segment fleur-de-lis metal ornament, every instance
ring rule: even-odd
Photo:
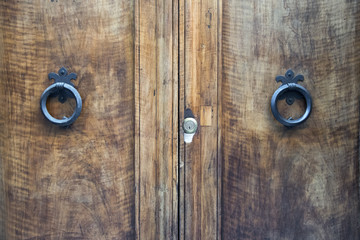
[[[54,79],[55,83],[62,82],[62,83],[66,83],[72,86],[74,86],[74,85],[71,81],[71,80],[75,80],[77,78],[77,74],[73,73],[68,74],[68,72],[66,68],[63,67],[59,69],[58,74],[53,72],[52,72],[48,74],[49,80],[50,80]],[[74,98],[73,94],[72,93],[64,89],[62,89],[52,94],[51,97],[57,97],[58,95],[58,100],[62,103],[66,102],[67,98]]]
[[[291,83],[295,83],[295,84],[299,81],[304,81],[304,76],[302,75],[296,75],[296,77],[294,73],[290,68],[285,74],[285,76],[277,76],[276,79],[277,82],[282,82],[282,86],[283,85]],[[295,101],[295,99],[300,99],[304,97],[299,93],[295,91],[288,91],[279,96],[279,100],[282,100],[286,98],[286,102],[288,105],[292,105]]]

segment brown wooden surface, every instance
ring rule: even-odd
[[[71,1],[66,3],[62,1],[1,1],[0,28],[1,63],[0,100],[2,104],[0,115],[0,146],[2,193],[1,239],[126,239],[135,237],[134,116],[134,36],[133,32],[134,6],[130,1],[89,1],[85,2]],[[51,84],[46,74],[57,70],[62,66],[68,67],[68,71],[78,73],[78,79],[74,82],[83,100],[83,110],[77,121],[69,128],[63,129],[53,125],[43,118],[39,106],[39,99],[42,92]]]
[[[360,239],[359,176],[359,49],[359,1],[237,1],[233,0],[171,1],[53,1],[0,1],[0,170],[0,239],[266,239]],[[58,70],[62,65],[79,75],[74,84],[83,98],[83,110],[77,121],[67,129],[56,127],[43,118],[39,108],[39,99],[43,90],[50,85],[47,74]],[[306,76],[303,84],[313,96],[313,111],[309,119],[301,126],[289,130],[277,122],[270,112],[270,98],[279,85],[274,78],[289,68]],[[182,122],[185,108],[191,108],[199,124],[199,129],[191,144],[183,144],[183,133],[179,126]],[[71,112],[74,102],[60,104],[52,99],[48,103],[51,113],[60,117]],[[283,115],[299,116],[305,104],[298,100],[292,107],[279,103]]]
[[[222,118],[221,123],[222,175],[222,239],[359,239],[359,62],[360,39],[359,34],[359,1],[243,1],[227,0],[223,2],[222,37],[222,57],[223,71],[221,89]],[[305,76],[305,81],[300,84],[306,87],[313,97],[313,111],[309,119],[303,125],[290,129],[284,127],[275,120],[270,111],[270,100],[273,92],[281,85],[274,80],[276,75],[283,75],[289,67]]]
[[[136,125],[140,127],[136,134],[136,170],[140,180],[137,190],[137,229],[137,239],[176,239],[178,234],[178,205],[177,184],[178,121],[178,106],[177,45],[177,6],[176,1],[150,1],[138,0],[136,30],[139,37],[136,43],[137,66],[136,71],[136,94],[140,95],[136,100]]]
[[[180,1],[180,14],[179,27],[180,61],[179,65],[180,79],[180,119],[184,118],[184,108],[190,108],[199,124],[198,132],[194,137],[193,142],[185,145],[181,138],[180,166],[180,239],[215,239],[219,238],[217,229],[218,219],[218,165],[218,144],[217,140],[218,128],[217,78],[218,30],[218,1],[213,1]]]
[[[177,23],[177,4],[165,1],[137,1],[133,4],[129,1],[74,1],[66,3],[61,1],[9,2],[1,2],[0,50],[1,89],[0,131],[1,195],[0,239],[135,239],[168,239],[177,237],[178,208],[177,203],[177,126],[178,122],[177,111],[178,98],[177,87]],[[74,84],[83,98],[83,110],[77,121],[67,129],[56,127],[45,120],[39,109],[39,99],[43,90],[52,83],[46,78],[49,72],[57,71],[62,65],[79,75]],[[49,110],[56,118],[71,114],[75,102],[69,101],[60,105],[55,98],[47,102]]]

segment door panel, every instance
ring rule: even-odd
[[[138,0],[136,12],[136,70],[135,74],[136,108],[135,162],[138,182],[137,187],[137,239],[177,239],[178,233],[178,160],[178,76],[177,13],[177,1],[152,1]]]
[[[234,1],[223,1],[222,36],[222,67],[221,102],[222,114],[221,118],[222,180],[222,239],[358,239],[359,235],[359,93],[359,24],[359,1]],[[301,84],[309,90],[313,99],[313,110],[310,117],[303,125],[292,128],[286,128],[276,121],[270,110],[270,100],[273,93],[279,86],[275,81],[275,75],[282,75],[290,68],[306,77]]]
[[[177,2],[137,0],[133,3],[126,1],[63,1],[9,1],[1,3],[0,50],[0,62],[1,78],[0,89],[3,106],[0,110],[0,191],[0,239],[164,239],[177,238],[178,207],[177,202],[178,109]],[[52,82],[48,80],[47,73],[57,71],[62,65],[79,76],[73,83],[82,97],[83,105],[80,117],[69,128],[60,128],[49,123],[41,114],[39,103],[41,94]],[[49,111],[58,118],[73,112],[74,100],[61,104],[54,98],[50,98],[47,105]]]
[[[0,146],[2,193],[1,239],[126,239],[135,237],[134,224],[135,220],[134,135],[134,64],[133,4],[128,1],[109,2],[101,1],[75,2],[67,3],[60,1],[38,1],[34,3],[22,1],[1,1],[1,84],[1,115]],[[57,71],[62,66],[68,67],[69,72],[77,72],[78,78],[74,83],[83,99],[83,110],[76,122],[70,128],[60,128],[51,124],[42,116],[39,106],[40,95],[51,83],[46,76],[50,72]]]
[[[329,3],[288,1],[253,1],[210,1],[180,1],[179,29],[180,79],[180,110],[191,108],[200,127],[191,144],[180,144],[180,238],[201,239],[359,239],[359,160],[358,139],[359,97],[358,68],[359,58],[355,53],[359,51],[358,30],[358,1]],[[301,84],[309,90],[313,98],[313,110],[311,116],[303,125],[293,128],[286,128],[276,121],[270,110],[270,98],[279,85],[275,80],[276,75],[284,75],[289,67],[306,78]],[[297,100],[292,107],[280,103],[279,108],[284,115],[300,116],[305,107],[303,100]],[[180,111],[180,120],[184,117]]]
[[[193,1],[57,1],[1,1],[0,6],[0,102],[0,239],[297,239],[359,239],[359,80],[359,1],[338,2],[260,1],[211,0]],[[72,126],[65,128],[54,126],[42,116],[39,105],[41,93],[52,83],[46,76],[63,66],[78,75],[74,83],[83,100],[82,113]],[[313,96],[313,110],[309,119],[300,126],[288,129],[276,121],[270,110],[270,97],[279,86],[274,79],[290,68],[306,77],[301,83]],[[191,108],[200,127],[191,143],[184,144],[181,126],[186,108]],[[59,117],[72,111],[75,102],[60,103],[54,98],[49,100],[48,107],[51,113]],[[300,116],[305,103],[298,99],[291,107],[280,103],[282,113]]]
[[[190,108],[198,122],[199,127],[192,143],[184,144],[183,136],[181,140],[180,157],[181,161],[180,166],[180,239],[218,239],[218,233],[218,169],[218,103],[217,99],[218,87],[218,53],[218,1],[209,1],[180,1],[179,43],[180,47],[180,61],[179,65],[180,79],[180,104],[180,120],[184,119],[184,109]]]

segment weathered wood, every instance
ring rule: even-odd
[[[135,237],[134,140],[134,7],[132,1],[0,1],[0,70],[1,74],[0,89],[0,119],[1,201],[1,239],[130,239]],[[77,73],[79,78],[73,82],[83,98],[83,109],[81,115],[71,127],[63,129],[53,125],[43,118],[39,106],[39,99],[43,90],[51,84],[47,77],[48,72],[56,71],[62,66],[67,67],[69,71]]]
[[[176,1],[147,1],[139,0],[138,22],[139,40],[137,50],[139,55],[137,64],[138,78],[137,89],[139,97],[135,103],[138,107],[137,118],[139,128],[139,140],[135,150],[139,153],[138,167],[139,184],[138,188],[139,208],[138,239],[177,239],[178,234],[177,227],[178,223],[177,188],[177,175],[178,115],[178,106],[177,45],[177,14],[177,6]]]
[[[173,1],[103,1],[82,2],[36,1],[0,1],[0,103],[0,239],[238,239],[359,239],[359,234],[359,80],[359,1],[310,1],[237,1],[233,0]],[[39,109],[39,98],[43,90],[51,84],[46,75],[62,66],[79,75],[74,83],[83,98],[83,111],[74,125],[66,129],[55,127],[45,120]],[[279,85],[273,78],[289,68],[306,76],[303,84],[314,97],[312,116],[301,126],[288,130],[274,119],[270,110],[270,98]],[[178,124],[182,122],[185,108],[191,108],[200,126],[192,143],[185,145]],[[74,103],[60,104],[52,98],[47,105],[55,116],[70,114]],[[305,103],[298,101],[290,107],[282,102],[279,107],[284,115],[299,116]]]
[[[218,18],[218,1],[180,1],[180,20],[179,24],[180,38],[180,86],[180,103],[181,119],[183,119],[183,112],[185,108],[191,108],[199,124],[199,131],[194,137],[193,142],[181,147],[180,156],[183,161],[183,165],[180,169],[181,189],[180,217],[180,234],[183,239],[217,239],[218,209],[218,194],[217,190],[218,178],[217,138],[218,128],[217,82]]]
[[[223,2],[222,41],[223,78],[221,88],[222,119],[220,125],[223,172],[222,183],[222,239],[359,239],[359,89],[359,52],[360,48],[359,27],[359,1],[238,1],[228,0]],[[313,98],[313,111],[309,119],[301,126],[289,129],[283,126],[275,120],[270,111],[270,98],[279,85],[274,79],[276,75],[284,74],[288,67],[305,76],[305,81],[301,84],[309,90]]]
[[[179,186],[179,150],[180,144],[179,127],[182,125],[179,125],[179,69],[179,12],[180,14],[179,5],[179,1],[173,1],[172,12],[173,15],[172,20],[172,54],[173,52],[172,61],[172,67],[173,65],[172,74],[173,79],[172,96],[172,100],[173,104],[172,109],[172,156],[173,159],[172,166],[172,220],[173,221],[171,225],[172,229],[172,239],[179,239],[179,215],[179,193],[180,195]]]
[[[181,125],[184,118],[185,102],[185,43],[185,20],[184,1],[178,1],[179,3],[178,10],[179,8],[178,37],[178,45],[179,53],[178,51],[179,66],[178,70],[179,76],[179,82],[178,86],[179,100],[178,106],[179,112],[178,111],[179,121],[179,134],[179,146],[178,144],[179,152],[178,159],[179,163],[178,176],[178,185],[179,195],[178,199],[179,211],[178,213],[179,217],[178,227],[179,235],[179,240],[184,239],[185,235],[185,213],[184,209],[185,205],[185,173],[184,169],[185,155],[185,148],[183,132]]]

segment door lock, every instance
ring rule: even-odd
[[[185,133],[190,134],[194,134],[196,132],[197,128],[197,122],[195,118],[191,118],[192,117],[188,118],[185,118],[183,124],[183,129]]]
[[[188,143],[192,142],[193,137],[195,134],[197,130],[198,126],[198,124],[191,110],[190,109],[186,109],[184,115],[185,118],[182,125],[184,133],[184,140],[187,144]]]

